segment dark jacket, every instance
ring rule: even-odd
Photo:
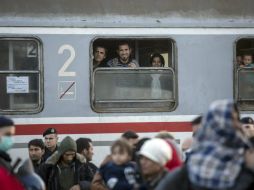
[[[61,162],[62,157],[64,153],[71,150],[72,151],[77,152],[77,147],[76,143],[71,137],[67,136],[63,140],[58,148],[58,150],[50,157],[47,160],[41,167],[39,171],[39,175],[41,176],[45,183],[47,188],[47,190],[60,190],[62,185],[66,187],[64,188],[68,188],[74,185],[80,185],[81,189],[82,190],[90,189],[90,182],[87,181],[86,176],[87,171],[86,173],[85,165],[86,161],[85,157],[77,153],[72,162],[69,166],[63,168]],[[68,178],[69,176],[66,177],[65,169],[67,169],[71,172],[73,172],[69,175],[74,177],[72,178]],[[62,181],[66,179],[70,181]],[[59,180],[62,179],[61,181]]]
[[[58,146],[56,146],[55,150],[53,152],[51,151],[46,147],[45,148],[45,152],[42,157],[42,161],[46,162],[46,161],[52,154],[58,150]]]
[[[130,162],[120,165],[118,165],[114,164],[116,163],[110,162],[100,167],[99,171],[101,174],[105,182],[108,186],[109,189],[118,190],[128,190],[133,189],[134,185],[135,183],[136,185],[135,174],[135,165]]]
[[[194,186],[191,183],[188,178],[188,171],[186,166],[185,165],[182,167],[177,169],[172,172],[168,173],[155,190],[166,190],[170,188],[170,190],[216,190],[214,189],[210,189]],[[243,168],[239,176],[236,181],[235,186],[229,189],[224,189],[227,190],[253,190],[254,188],[254,173],[248,169],[247,168]]]
[[[2,166],[6,168],[7,170],[11,170],[11,164],[10,166],[11,160],[11,159],[9,155],[4,151],[0,150],[0,166]]]
[[[60,190],[59,176],[60,168],[58,164],[58,151],[57,151],[42,165],[40,169],[39,174],[42,178],[46,184],[47,190]],[[77,153],[73,163],[74,163],[74,169],[75,173],[74,174],[74,185],[79,184],[81,188],[81,190],[85,190],[90,189],[90,182],[88,182],[86,169],[85,165],[84,165],[86,161],[84,157]]]

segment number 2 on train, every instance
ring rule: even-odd
[[[61,46],[58,50],[58,54],[63,54],[65,50],[69,51],[70,53],[70,55],[63,65],[58,72],[58,76],[61,77],[72,77],[76,76],[76,72],[72,71],[66,71],[68,68],[73,62],[75,58],[76,54],[74,49],[71,45],[67,44],[65,44]]]

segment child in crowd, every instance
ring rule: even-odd
[[[111,190],[129,190],[133,189],[136,185],[135,174],[136,173],[134,164],[130,161],[132,157],[132,149],[128,142],[122,139],[120,140],[115,141],[111,147],[111,153],[112,161],[107,163],[100,168],[99,171],[108,188]]]
[[[254,68],[253,59],[252,55],[250,54],[244,54],[242,58],[243,66],[241,67],[247,67]]]

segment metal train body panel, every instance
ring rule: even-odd
[[[11,114],[17,125],[16,143],[14,149],[10,151],[13,156],[27,157],[26,143],[32,138],[41,138],[42,131],[48,127],[56,127],[60,134],[60,141],[67,133],[75,138],[88,135],[95,143],[95,163],[99,164],[103,158],[109,151],[109,146],[112,141],[119,137],[122,132],[128,129],[136,130],[142,136],[152,136],[160,130],[169,130],[180,140],[191,135],[190,121],[196,116],[205,112],[212,101],[218,99],[234,99],[234,68],[236,53],[236,41],[242,38],[254,37],[253,1],[249,0],[239,1],[231,0],[230,4],[220,1],[208,1],[196,0],[181,2],[160,0],[155,2],[150,0],[134,1],[83,1],[77,0],[71,1],[49,1],[37,2],[28,0],[25,7],[21,1],[8,2],[4,0],[0,9],[0,37],[36,37],[41,41],[42,49],[42,78],[43,108],[40,112],[33,114]],[[173,111],[163,112],[132,112],[98,113],[93,110],[91,104],[92,50],[94,40],[100,38],[126,38],[130,39],[157,38],[170,39],[175,42],[175,50],[174,57],[176,65],[175,69],[176,83],[176,95],[177,105]],[[75,97],[71,100],[62,100],[59,84],[66,82],[70,84],[75,83]],[[59,72],[72,53],[74,57],[66,72],[75,72],[75,76],[59,76]],[[243,113],[253,116],[253,111]]]

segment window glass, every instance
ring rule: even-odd
[[[93,68],[92,87],[92,106],[96,112],[116,112],[157,111],[170,111],[174,109],[176,105],[176,83],[174,53],[174,41],[167,39],[98,39],[93,42],[92,62]]]
[[[16,113],[23,112],[36,112],[40,111],[42,105],[41,100],[41,76],[40,57],[39,53],[40,48],[39,41],[35,39],[11,38],[0,38],[0,86],[2,90],[0,92],[0,108],[1,112],[12,112]]]

